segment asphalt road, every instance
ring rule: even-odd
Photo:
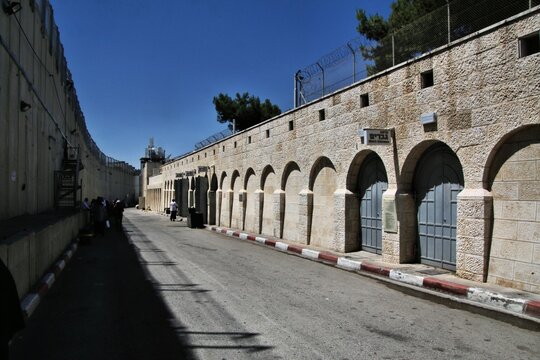
[[[166,217],[129,209],[124,220],[134,245],[129,246],[124,238],[112,234],[78,250],[73,260],[13,344],[14,359],[38,358],[45,359],[393,359],[537,359],[540,352],[540,334],[474,313],[409,295],[382,282],[274,250],[260,245],[202,230],[188,229],[183,222],[170,222]]]

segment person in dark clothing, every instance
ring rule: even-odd
[[[122,230],[122,221],[124,209],[124,203],[118,199],[114,202],[113,209],[113,213],[115,225],[117,229],[118,230]]]
[[[0,349],[0,359],[9,359],[9,343],[14,336],[19,331],[25,327],[24,318],[21,307],[15,282],[9,270],[0,258],[0,336],[1,340]]]
[[[104,236],[105,234],[105,223],[107,219],[107,210],[102,197],[98,197],[92,208],[92,211],[94,222],[95,233]]]

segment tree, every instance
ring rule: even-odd
[[[427,21],[421,26],[412,27],[409,31],[401,31],[399,41],[394,41],[394,51],[392,51],[392,43],[389,35],[394,34],[419,18],[428,14],[446,5],[447,0],[396,0],[391,5],[392,12],[387,20],[378,14],[368,16],[364,9],[357,9],[356,14],[358,22],[357,31],[367,39],[375,42],[373,46],[362,45],[360,49],[364,59],[373,61],[373,65],[368,65],[368,74],[370,75],[393,66],[393,55],[400,59],[396,63],[406,60],[417,54],[429,50],[431,40],[441,34],[434,34],[433,29],[425,25]],[[439,22],[444,25],[444,18]]]
[[[268,119],[281,114],[281,110],[278,106],[273,104],[267,99],[263,102],[258,98],[246,92],[241,95],[238,92],[233,100],[229,95],[221,93],[217,96],[213,98],[213,103],[216,109],[217,115],[217,120],[221,123],[230,122],[229,126],[235,121],[237,130],[244,130],[261,122]]]

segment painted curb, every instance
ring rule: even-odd
[[[325,263],[345,270],[357,272],[367,272],[379,276],[386,277],[394,281],[458,296],[479,303],[502,309],[518,314],[523,314],[540,319],[540,301],[522,299],[502,295],[480,288],[472,287],[432,277],[426,277],[404,273],[398,269],[393,269],[370,263],[357,261],[327,253],[317,251],[297,245],[293,245],[242,232],[232,230],[215,226],[206,226],[207,230],[233,237],[258,243],[269,247],[273,247],[280,251],[285,252],[308,259]]]
[[[27,293],[21,302],[21,307],[25,319],[28,319],[36,309],[41,300],[52,286],[61,272],[65,269],[66,265],[73,256],[77,249],[79,238],[76,238],[73,243],[69,245],[65,251],[51,267],[49,272],[45,273],[38,283],[34,287],[34,291]]]

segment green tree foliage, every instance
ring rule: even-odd
[[[392,11],[388,19],[384,19],[380,14],[367,15],[364,9],[358,9],[356,15],[358,22],[357,31],[366,38],[375,42],[374,46],[361,46],[360,49],[364,59],[373,61],[373,65],[368,66],[368,74],[370,75],[392,66],[392,48],[390,35],[395,33],[399,30],[423,16],[446,5],[447,0],[395,0],[391,5]],[[417,27],[407,34],[401,34],[399,41],[395,41],[396,48],[394,53],[399,59],[408,57],[423,51],[422,44],[430,44],[430,38],[434,36],[433,32],[423,31]],[[444,17],[441,22],[444,24]]]
[[[233,120],[236,120],[236,130],[243,130],[248,128],[268,119],[281,114],[281,110],[278,106],[273,104],[267,99],[263,102],[258,98],[246,92],[241,95],[238,92],[233,100],[229,95],[221,93],[212,99],[217,113],[217,120],[221,123],[229,122],[231,127]]]

